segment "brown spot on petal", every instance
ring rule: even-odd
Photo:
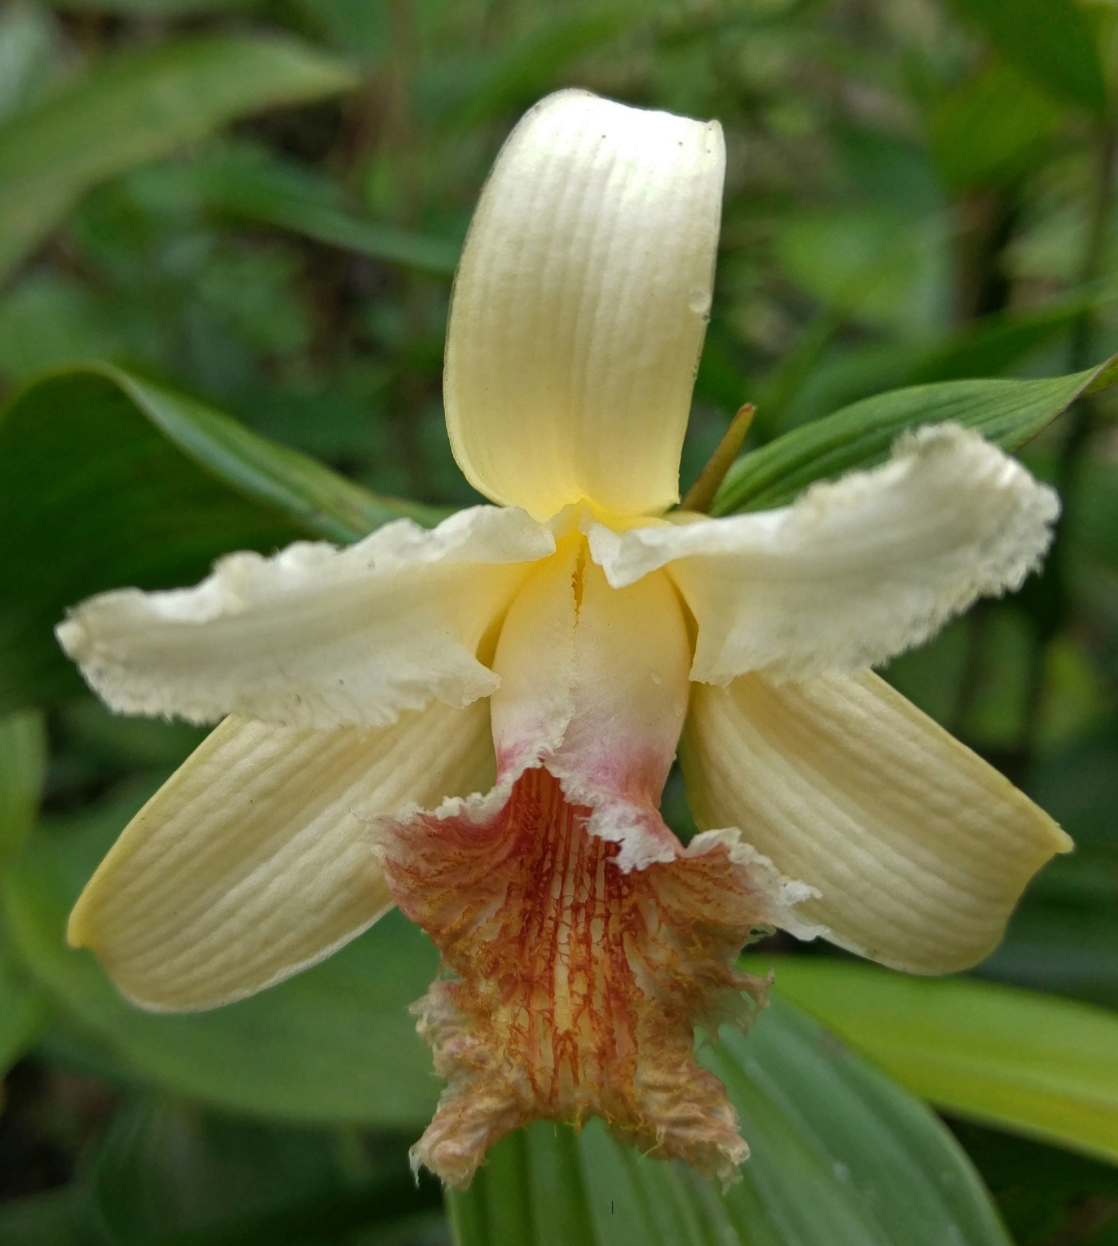
[[[578,1128],[589,1116],[602,1115],[619,1136],[662,1158],[680,1157],[729,1181],[748,1153],[720,1080],[697,1064],[693,1054],[695,1021],[713,1031],[723,1019],[745,1024],[766,996],[763,981],[734,972],[733,960],[759,919],[760,904],[744,866],[733,864],[725,847],[625,874],[612,863],[619,847],[586,833],[588,809],[567,803],[557,780],[542,768],[522,774],[503,808],[489,822],[421,815],[391,828],[386,848],[386,870],[397,904],[438,944],[446,973],[415,1006],[420,1035],[433,1047],[436,1070],[447,1082],[434,1119],[413,1151],[413,1158],[459,1189],[467,1185],[489,1146],[514,1129],[540,1117],[564,1121]]]

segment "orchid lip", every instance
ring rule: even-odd
[[[388,881],[404,914],[427,930],[443,954],[443,973],[416,1007],[419,1033],[434,1047],[436,1069],[447,1082],[436,1116],[412,1152],[414,1165],[424,1164],[453,1186],[466,1187],[489,1146],[514,1129],[541,1117],[580,1126],[591,1115],[603,1116],[620,1137],[662,1157],[679,1156],[729,1182],[748,1153],[721,1083],[697,1064],[693,1052],[696,1017],[714,1032],[724,1019],[746,1026],[765,997],[765,983],[734,971],[733,960],[754,927],[766,920],[765,900],[747,868],[734,864],[725,844],[693,856],[678,848],[675,859],[627,872],[617,866],[617,846],[589,833],[590,808],[572,805],[546,767],[532,767],[499,792],[488,820],[446,811],[383,824],[381,832]]]

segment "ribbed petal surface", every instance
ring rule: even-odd
[[[724,170],[724,148],[719,125],[626,107],[577,90],[550,96],[527,113],[505,144],[488,181],[475,214],[456,279],[448,334],[444,386],[448,426],[455,457],[472,484],[494,501],[520,505],[542,520],[583,497],[620,514],[658,513],[678,499],[678,464],[696,366],[709,312]]]
[[[173,716],[205,724],[232,712],[284,727],[387,726],[404,710],[420,710],[434,698],[457,708],[492,692],[499,681],[475,656],[482,638],[505,609],[532,562],[555,549],[553,536],[521,510],[479,507],[457,513],[430,532],[406,520],[390,524],[342,551],[324,543],[296,543],[270,559],[254,553],[235,553],[221,560],[210,577],[193,589],[148,593],[129,588],[100,595],[75,608],[57,630],[58,639],[98,695],[118,712]]]
[[[749,670],[762,670],[775,679],[799,679],[869,667],[926,640],[978,597],[1016,589],[1043,558],[1059,507],[1054,491],[1036,482],[1022,466],[973,432],[951,425],[929,427],[899,440],[892,460],[878,469],[813,486],[790,508],[720,519],[633,528],[619,534],[599,525],[590,531],[591,554],[602,565],[611,584],[622,586],[663,567],[682,593],[699,626],[692,679],[722,684]]]
[[[148,1009],[180,1011],[211,1007],[256,992],[325,957],[374,922],[393,903],[369,837],[374,818],[418,801],[428,804],[489,786],[494,774],[487,702],[456,710],[437,704],[422,713],[406,713],[395,726],[378,731],[285,729],[231,717],[219,726],[128,825],[79,898],[70,920],[69,940],[94,949],[123,993]]]
[[[696,686],[680,751],[689,800],[701,827],[740,827],[744,838],[773,861],[776,869],[816,888],[821,895],[800,905],[801,917],[826,927],[825,936],[857,953],[909,972],[944,973],[968,967],[991,951],[1028,879],[1052,854],[1070,849],[1070,841],[1048,816],[992,768],[870,672],[775,685],[759,674],[744,676],[727,687]]]

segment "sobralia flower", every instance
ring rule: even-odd
[[[580,1123],[594,1113],[644,1149],[730,1178],[748,1152],[720,1082],[694,1061],[694,1025],[747,1020],[766,986],[735,971],[735,955],[757,928],[781,927],[916,973],[952,971],[992,949],[1026,880],[1068,840],[1043,812],[868,669],[928,636],[977,597],[1016,587],[1044,554],[1058,503],[1012,459],[960,427],[927,428],[901,440],[887,465],[810,489],[789,508],[714,520],[676,511],[679,456],[711,295],[725,157],[720,127],[564,91],[532,108],[507,141],[480,200],[455,284],[444,369],[450,445],[467,478],[496,505],[466,509],[429,532],[402,520],[345,549],[300,542],[271,557],[233,553],[193,590],[108,592],[77,607],[57,631],[62,645],[113,709],[221,724],[126,828],[76,904],[68,936],[95,950],[124,994],[146,1008],[187,1011],[239,999],[320,960],[397,904],[440,948],[444,971],[415,1010],[446,1090],[412,1158],[462,1187],[496,1138],[537,1117]],[[660,818],[658,801],[678,746],[691,807],[703,831],[685,848]]]

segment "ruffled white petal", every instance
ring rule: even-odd
[[[457,275],[448,332],[444,388],[449,434],[456,459],[471,483],[492,500],[520,505],[542,520],[585,496],[606,509],[625,514],[655,513],[678,499],[678,464],[696,366],[710,305],[724,169],[724,147],[719,125],[626,107],[580,91],[562,91],[534,106],[513,131],[494,166],[474,217]]]
[[[692,679],[722,684],[744,672],[760,669],[774,679],[804,679],[871,666],[924,641],[978,597],[1016,589],[1044,556],[1059,507],[1054,491],[1036,482],[1022,466],[973,432],[953,425],[930,426],[900,439],[890,462],[875,470],[812,486],[793,506],[769,512],[632,529],[618,534],[598,525],[590,533],[591,552],[613,585],[625,585],[664,567],[682,593],[699,626]]]
[[[211,1007],[254,993],[321,959],[365,929],[391,906],[392,900],[370,838],[374,819],[415,800],[436,805],[444,796],[489,786],[494,767],[486,702],[456,710],[437,704],[380,731],[287,729],[231,717],[221,724],[128,825],[85,889],[72,914],[68,934],[71,943],[93,948],[124,995],[146,1008],[171,1012]]]
[[[420,709],[434,699],[458,708],[492,692],[498,680],[476,657],[479,645],[527,574],[529,563],[554,551],[554,536],[520,510],[479,507],[457,513],[430,532],[405,519],[385,526],[355,545],[341,550],[324,543],[297,543],[271,558],[241,552],[222,559],[208,579],[191,589],[149,593],[128,589],[104,593],[75,608],[56,631],[60,643],[98,695],[117,712],[175,716],[205,724],[232,712],[280,726],[386,726],[404,710]]]
[[[1004,778],[869,671],[778,685],[755,673],[724,687],[696,686],[680,752],[690,802],[701,827],[736,827],[782,874],[805,881],[820,893],[797,909],[801,918],[825,928],[826,937],[855,952],[908,972],[941,973],[965,968],[992,951],[1026,882],[1052,854],[1070,849],[1070,841],[1054,822]]]

